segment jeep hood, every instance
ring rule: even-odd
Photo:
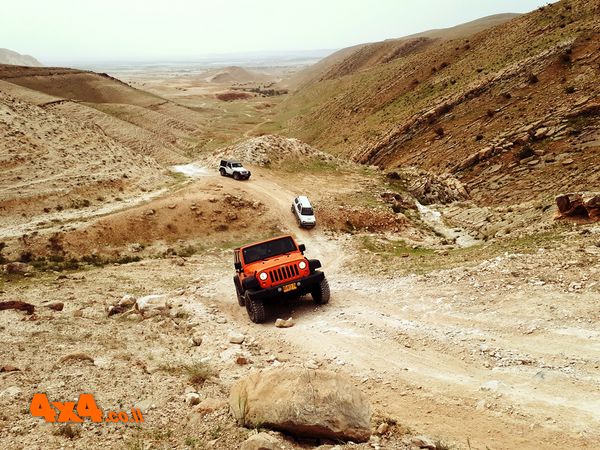
[[[297,253],[293,253],[288,255],[283,255],[264,260],[259,261],[246,265],[245,270],[246,274],[253,274],[260,271],[273,268],[282,265],[286,265],[293,262],[299,262],[306,259],[303,254]]]

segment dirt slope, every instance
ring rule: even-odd
[[[2,213],[2,227],[29,222],[32,216],[42,216],[51,212],[85,207],[111,200],[115,197],[123,197],[140,194],[141,190],[147,190],[166,181],[163,171],[155,159],[135,152],[108,136],[98,127],[92,123],[83,121],[71,121],[47,108],[15,98],[4,90],[5,84],[0,84],[0,160],[0,209]]]
[[[596,169],[584,176],[583,167],[598,167],[597,148],[598,57],[598,1],[564,0],[470,36],[446,41],[414,40],[403,43],[399,57],[386,63],[372,65],[374,53],[364,46],[334,66],[342,77],[333,72],[321,81],[310,83],[281,104],[280,118],[289,134],[337,154],[351,157],[358,161],[387,168],[409,164],[440,172],[453,171],[475,192],[475,199],[494,203],[513,203],[526,200],[530,194],[537,198],[554,195],[558,189],[585,190],[599,181]],[[390,51],[386,42],[378,44],[384,53]]]
[[[32,91],[52,97],[52,100],[42,97],[41,102],[53,101],[52,107],[56,112],[73,121],[91,121],[97,124],[106,134],[125,145],[156,158],[160,163],[169,164],[184,161],[186,153],[192,151],[202,142],[206,140],[207,126],[207,117],[193,110],[144,91],[132,87],[105,74],[98,74],[93,72],[61,68],[18,68],[10,66],[0,66],[0,79],[28,89],[24,90],[11,89],[13,95],[31,99],[37,95]]]

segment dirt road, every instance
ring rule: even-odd
[[[472,268],[461,268],[429,275],[385,278],[368,274],[356,274],[351,268],[361,257],[348,238],[326,236],[319,228],[308,231],[298,229],[289,208],[295,193],[285,180],[268,178],[266,173],[253,171],[253,179],[243,184],[227,179],[220,180],[280,211],[282,230],[291,232],[307,245],[307,256],[321,258],[332,289],[332,302],[325,307],[315,308],[308,299],[289,305],[278,305],[273,308],[271,323],[250,326],[252,332],[268,340],[295,360],[314,361],[323,366],[336,367],[361,377],[376,406],[410,426],[476,448],[593,448],[592,442],[599,437],[600,413],[600,346],[596,343],[600,333],[596,320],[588,319],[589,308],[598,302],[597,291],[569,291],[552,279],[552,264],[559,265],[560,261],[552,250],[540,255],[506,255]],[[248,327],[249,323],[245,310],[237,306],[232,285],[230,264],[224,260],[222,268],[204,274],[212,290],[206,293],[225,312],[233,323]],[[296,325],[290,329],[273,331],[275,317],[295,317]],[[573,267],[560,276],[586,279],[585,271]],[[209,183],[210,176],[196,182]]]

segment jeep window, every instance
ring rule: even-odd
[[[242,164],[240,163],[233,163],[232,162],[231,167],[237,168],[238,167],[242,167]]]
[[[295,243],[291,237],[284,237],[279,239],[258,244],[243,249],[243,256],[245,264],[249,264],[260,260],[292,252],[297,250]]]
[[[303,207],[302,210],[301,214],[304,215],[313,215],[314,213],[313,209],[309,207]]]

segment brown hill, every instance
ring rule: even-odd
[[[43,66],[38,60],[33,57],[29,55],[24,55],[14,51],[4,48],[0,48],[0,64],[16,65],[21,66]]]
[[[156,160],[138,153],[105,134],[102,129],[92,122],[71,120],[47,107],[20,99],[12,95],[15,86],[0,80],[0,174],[0,208],[5,235],[22,236],[20,225],[27,225],[34,216],[50,218],[83,208],[90,208],[118,198],[148,190],[165,181],[165,176]]]
[[[202,126],[207,122],[206,117],[186,107],[130,86],[105,74],[98,74],[93,72],[62,68],[35,68],[0,65],[0,79],[11,83],[3,85],[16,97],[29,100],[60,113],[71,120],[77,121],[86,120],[95,122],[106,134],[143,154],[151,156],[162,163],[169,164],[185,160],[183,155],[202,141],[205,131]]]
[[[0,209],[6,236],[18,237],[62,221],[76,221],[84,217],[99,215],[127,206],[129,201],[139,202],[173,181],[164,166],[188,160],[186,154],[204,139],[207,120],[204,115],[178,104],[139,90],[106,75],[72,69],[54,68],[36,68],[0,65],[0,123]]]
[[[253,71],[237,66],[231,66],[223,68],[210,70],[202,73],[200,76],[204,81],[216,84],[230,84],[264,83],[271,81],[273,77],[259,72]]]
[[[282,104],[279,118],[290,135],[360,162],[391,168],[400,165],[415,165],[438,172],[453,171],[469,186],[477,198],[494,203],[521,201],[540,196],[550,197],[557,191],[584,189],[600,181],[597,169],[583,171],[584,167],[598,167],[598,111],[599,23],[596,19],[600,6],[600,1],[565,0],[464,38],[437,40],[414,37],[398,44],[396,57],[380,59],[394,48],[389,42],[360,47],[315,81],[307,84]]]
[[[375,65],[389,62],[404,55],[414,49],[426,45],[434,40],[446,40],[464,38],[517,17],[519,14],[506,13],[489,16],[449,28],[431,30],[395,39],[390,39],[375,43],[361,44],[339,50],[313,65],[299,72],[283,83],[287,87],[294,89],[315,81],[342,76],[361,70],[367,69]]]

